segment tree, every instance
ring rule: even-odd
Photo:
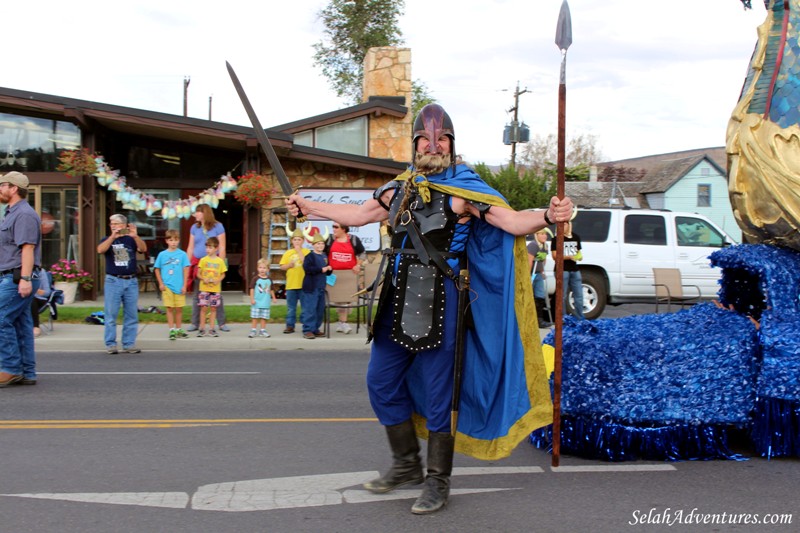
[[[547,170],[539,175],[529,168],[520,175],[517,169],[509,167],[501,167],[500,172],[494,173],[483,162],[474,166],[475,172],[489,185],[503,195],[511,207],[517,210],[544,207],[548,205],[551,197],[556,194],[556,186],[555,171]]]
[[[423,82],[415,81],[412,84],[412,116],[416,117],[421,109],[426,105],[431,103],[435,103],[436,99],[429,94],[427,86]]]
[[[402,43],[402,34],[397,23],[404,7],[404,0],[331,0],[328,6],[320,11],[319,15],[325,27],[323,40],[313,45],[315,50],[314,63],[320,67],[338,96],[346,98],[353,104],[360,103],[362,94],[363,62],[369,48],[383,46],[395,46]]]
[[[322,72],[338,96],[354,105],[362,102],[363,92],[363,62],[370,47],[397,46],[403,44],[402,33],[398,25],[398,19],[403,14],[404,0],[330,0],[328,6],[321,10],[318,14],[325,27],[323,40],[315,44],[314,64],[322,68]],[[436,101],[428,92],[424,83],[416,81],[412,83],[412,111],[416,116],[416,111],[426,104]]]
[[[588,169],[602,159],[602,155],[598,146],[596,134],[581,133],[568,139],[565,156],[565,166],[572,169],[572,177],[566,176],[566,180],[581,180],[584,173],[581,167],[585,167],[585,179],[588,179]],[[557,159],[557,136],[551,133],[545,137],[537,134],[530,142],[525,144],[522,150],[522,164],[538,173],[542,173],[549,165],[555,166]]]

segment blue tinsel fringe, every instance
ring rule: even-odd
[[[751,438],[759,455],[766,457],[800,456],[800,402],[771,398],[759,398],[756,403]]]
[[[561,451],[566,454],[607,461],[624,461],[641,459],[663,461],[727,459],[732,460],[746,460],[746,458],[729,450],[727,442],[728,437],[727,433],[728,427],[716,425],[696,424],[684,424],[641,427],[626,425],[608,421],[581,417],[563,416],[561,420]],[[552,425],[534,431],[530,436],[530,441],[535,447],[552,452]]]

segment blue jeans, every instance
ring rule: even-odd
[[[545,299],[547,296],[545,285],[545,279],[543,273],[536,273],[533,279],[533,287],[534,297],[537,298]]]
[[[104,336],[104,341],[107,348],[116,347],[116,321],[121,305],[123,310],[122,345],[124,349],[135,346],[138,329],[138,298],[139,290],[137,278],[123,279],[106,274],[104,292],[104,321],[105,325]]]
[[[581,319],[585,319],[583,312],[583,294],[582,277],[580,271],[576,271],[572,272],[564,271],[563,275],[564,289],[564,310],[568,309],[569,292],[573,294],[574,310],[573,315]]]
[[[22,298],[18,292],[18,285],[13,283],[13,274],[0,275],[0,339],[0,370],[15,375],[22,375],[26,378],[32,379],[36,378],[33,330],[33,320],[31,314],[31,301],[39,287],[39,279],[31,280],[32,290],[29,296]]]
[[[325,307],[325,287],[319,289],[315,289],[311,292],[301,291],[301,321],[303,325],[302,329],[303,333],[311,332],[312,333],[319,331],[324,319]]]
[[[290,290],[286,290],[286,305],[287,309],[286,314],[286,326],[294,328],[297,320],[297,305],[301,297],[302,289],[292,289]]]

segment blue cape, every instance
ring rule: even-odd
[[[473,294],[471,309],[475,329],[467,329],[459,416],[455,446],[457,452],[481,459],[492,460],[505,457],[535,429],[552,423],[552,405],[535,312],[524,237],[516,237],[477,218],[472,221],[467,248],[467,257]],[[506,200],[465,165],[458,165],[434,176],[415,176],[411,169],[397,179],[412,179],[421,191],[426,187],[469,200],[509,209]],[[417,382],[414,372],[410,372],[408,385],[415,400],[417,432],[426,437],[423,403],[416,401],[421,395],[422,383]]]

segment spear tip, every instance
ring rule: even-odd
[[[572,43],[572,37],[571,16],[567,0],[563,0],[559,14],[556,32],[555,43],[561,51],[566,51]]]

